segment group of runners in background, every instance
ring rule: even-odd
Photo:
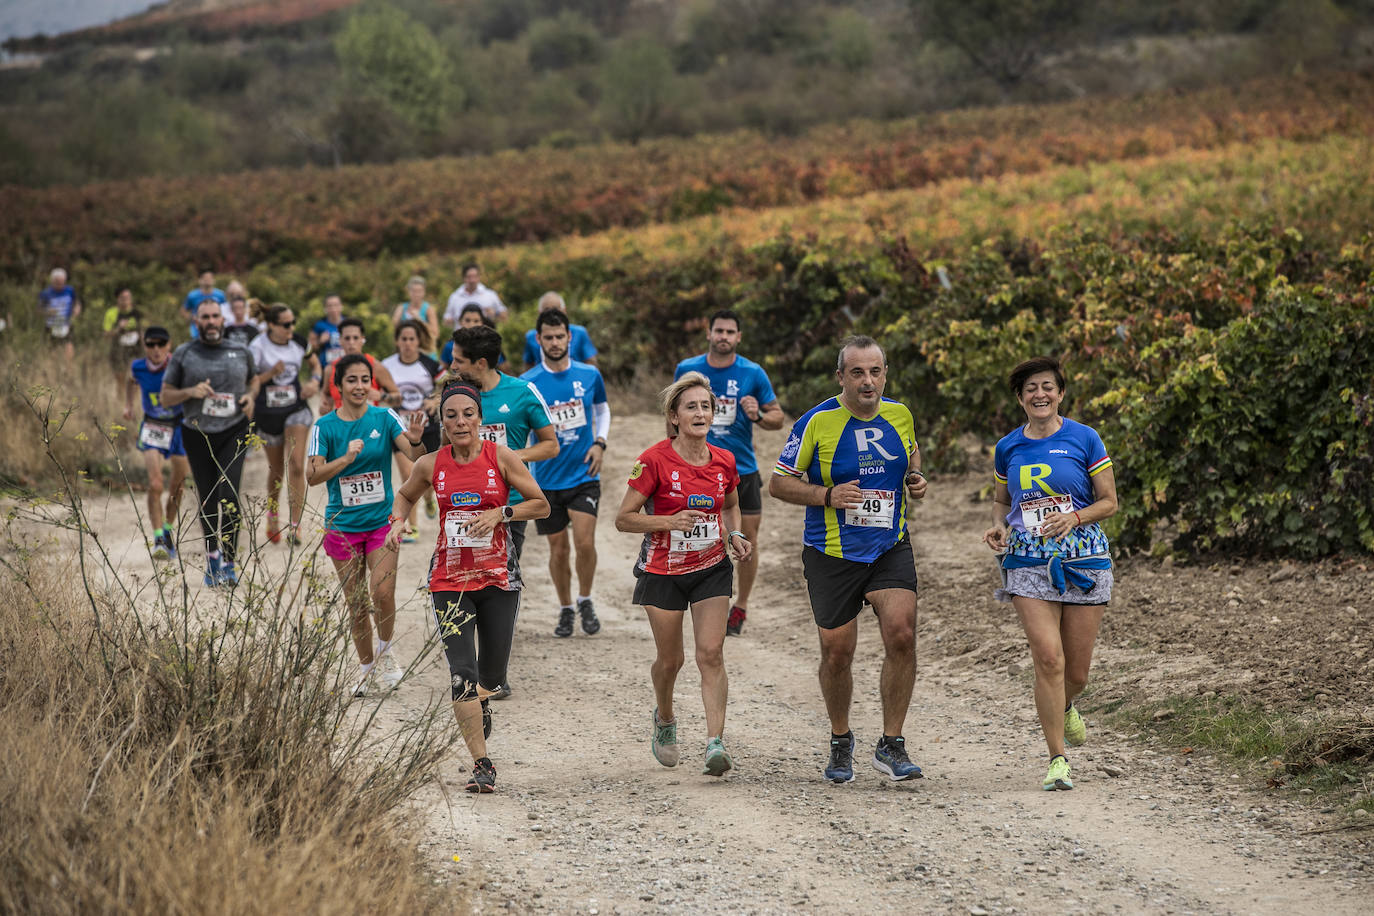
[[[170,333],[160,326],[141,329],[142,355],[128,364],[126,417],[133,419],[133,396],[141,391],[143,418],[137,438],[147,460],[154,557],[175,556],[174,523],[184,477],[195,479],[206,546],[205,585],[235,586],[243,457],[257,435],[269,458],[267,539],[299,547],[306,486],[326,485],[323,544],[343,587],[359,662],[356,695],[390,690],[403,678],[393,652],[397,550],[415,539],[418,509],[438,523],[427,585],[449,667],[454,714],[474,761],[468,790],[492,792],[497,778],[485,744],[493,725],[488,702],[512,695],[507,675],[522,587],[520,560],[528,520],[548,539],[550,575],[559,601],[553,635],[596,634],[601,628],[592,596],[602,466],[612,419],[587,329],[571,323],[561,296],[546,293],[522,355],[524,375],[508,374],[497,325],[507,311],[473,266],[440,315],[416,276],[392,316],[395,353],[380,361],[364,353],[364,328],[333,296],[306,337],[289,306],[251,304],[242,289],[220,292],[208,271],[186,300],[192,339],[169,354]],[[786,421],[765,370],[740,354],[741,316],[724,309],[709,317],[706,353],[683,360],[660,398],[668,436],[638,455],[614,520],[618,530],[642,535],[633,601],[644,607],[655,642],[650,750],[661,765],[675,767],[681,758],[672,691],[684,662],[683,619],[690,610],[706,721],[704,773],[719,777],[736,765],[723,740],[729,686],[722,654],[726,636],[742,633],[756,576],[763,482],[755,454],[752,427],[780,430]],[[902,735],[914,685],[917,577],[907,525],[910,503],[927,495],[913,415],[908,407],[885,396],[887,357],[871,337],[851,337],[838,348],[835,378],[840,392],[798,417],[767,481],[771,497],[805,507],[802,563],[820,644],[819,681],[831,729],[825,779],[852,782],[857,741],[849,721],[858,621],[865,605],[876,616],[884,650],[880,684],[884,733],[875,741],[870,764],[893,781],[921,777]],[[1043,789],[1073,788],[1065,747],[1086,741],[1086,727],[1073,702],[1087,681],[1093,645],[1112,586],[1112,568],[1100,523],[1117,509],[1110,458],[1096,432],[1058,414],[1066,383],[1056,361],[1041,357],[1016,366],[1009,381],[1027,422],[997,443],[994,523],[983,540],[1001,555],[1004,582],[996,597],[1013,602],[1028,639],[1036,674],[1034,698],[1051,759]],[[119,346],[128,346],[129,322],[115,321]],[[436,352],[439,321],[454,329]],[[308,405],[322,391],[319,418]],[[393,460],[403,480],[392,486]]]

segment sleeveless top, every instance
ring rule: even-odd
[[[325,373],[328,384],[328,394],[331,399],[336,410],[342,405],[342,394],[335,380],[332,368]],[[372,390],[381,390],[376,375],[377,360],[371,354],[363,354],[367,360],[371,369],[372,376],[371,385]]]
[[[510,489],[499,468],[496,444],[484,440],[478,456],[466,465],[454,461],[451,445],[436,452],[432,484],[440,508],[439,531],[429,576],[429,591],[475,591],[489,586],[512,592],[521,588],[518,564],[506,522],[499,523],[490,534],[482,537],[469,537],[466,532],[466,524],[488,509],[506,506]]]

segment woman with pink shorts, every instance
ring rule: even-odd
[[[413,459],[426,452],[421,442],[425,424],[424,412],[413,413],[407,426],[393,410],[370,405],[372,367],[362,355],[345,355],[330,368],[343,400],[338,408],[314,421],[307,449],[307,477],[310,485],[326,484],[328,493],[323,547],[335,566],[351,617],[353,641],[361,664],[353,693],[356,697],[394,688],[404,675],[390,650],[394,631],[397,549],[385,546],[393,497],[390,473],[393,447]],[[375,615],[378,644],[374,647],[370,614]]]

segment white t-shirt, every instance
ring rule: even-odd
[[[490,318],[496,319],[505,315],[507,310],[497,293],[479,282],[475,291],[469,292],[463,284],[452,293],[448,299],[443,321],[450,326],[456,326],[464,306],[470,302],[476,302]]]
[[[421,410],[425,399],[433,394],[436,386],[435,379],[438,373],[438,363],[422,353],[415,362],[405,364],[396,353],[382,360],[382,365],[388,369],[402,397],[401,410],[410,413]]]
[[[267,333],[261,333],[249,343],[248,348],[255,360],[255,372],[260,373],[265,372],[280,361],[283,365],[283,370],[270,381],[275,385],[290,385],[298,378],[305,355],[309,352],[309,344],[303,337],[294,334],[285,344],[274,344]]]

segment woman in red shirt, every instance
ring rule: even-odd
[[[692,371],[664,390],[661,397],[671,436],[642,453],[632,470],[616,523],[617,530],[645,535],[634,573],[638,578],[633,601],[646,607],[658,654],[650,670],[657,701],[650,749],[663,766],[675,766],[680,759],[672,701],[676,676],[684,664],[683,614],[690,606],[708,733],[704,773],[719,777],[735,765],[722,744],[728,686],[722,653],[734,577],[730,555],[745,560],[753,547],[741,532],[737,490],[739,481],[733,454],[706,442],[716,402],[705,376]]]
[[[475,762],[466,789],[473,793],[495,791],[495,768],[487,755],[486,740],[492,728],[487,700],[506,679],[521,584],[518,559],[506,526],[510,522],[547,517],[550,506],[526,466],[509,448],[479,438],[482,415],[480,390],[466,378],[445,386],[440,397],[440,420],[450,443],[416,460],[406,483],[396,492],[386,543],[394,549],[399,545],[411,508],[433,488],[441,510],[438,539],[430,567],[429,588],[451,675],[451,694],[456,721]],[[524,501],[513,507],[507,504],[511,488],[522,494]]]

